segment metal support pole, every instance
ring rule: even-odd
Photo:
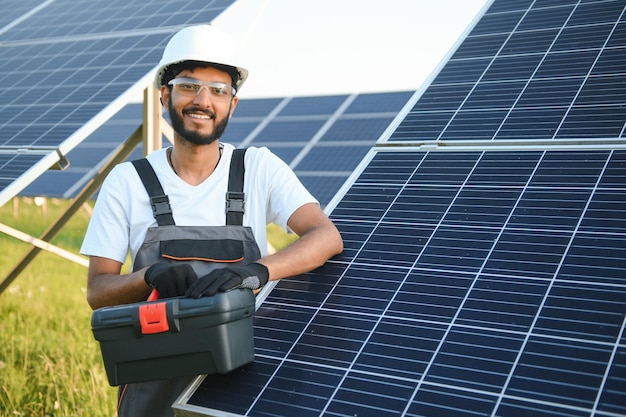
[[[162,147],[161,114],[160,92],[151,85],[144,90],[143,123],[144,128],[143,135],[143,152],[144,156]]]
[[[109,160],[85,186],[81,191],[74,199],[66,211],[40,236],[39,241],[44,242],[49,242],[90,197],[98,190],[105,178],[114,166],[124,161],[141,142],[143,135],[143,128],[141,125],[120,147]],[[5,278],[0,284],[0,295],[13,281],[26,267],[42,249],[34,245],[24,257]]]

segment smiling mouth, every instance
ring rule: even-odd
[[[191,113],[193,114],[187,114],[188,117],[197,119],[210,120],[214,118],[208,115],[204,114]]]
[[[201,111],[197,109],[190,109],[188,110],[183,112],[184,115],[189,117],[191,118],[205,120],[212,120],[216,118],[216,116],[213,112],[205,111]]]

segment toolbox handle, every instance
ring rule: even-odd
[[[159,294],[157,290],[155,289],[153,289],[149,296],[148,295],[147,301],[154,301],[159,299]]]

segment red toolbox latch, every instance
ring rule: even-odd
[[[166,332],[170,329],[167,317],[166,306],[166,302],[152,302],[139,306],[139,320],[142,334],[152,334]]]

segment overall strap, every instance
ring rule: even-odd
[[[154,170],[149,162],[146,158],[131,161],[137,171],[148,193],[154,216],[159,226],[174,225],[175,223],[173,218],[168,196],[164,192]]]
[[[245,172],[244,159],[246,148],[242,149],[234,149],[231,161],[228,184],[228,190],[226,196],[226,225],[243,225],[243,220],[245,201],[245,196],[243,189]]]

